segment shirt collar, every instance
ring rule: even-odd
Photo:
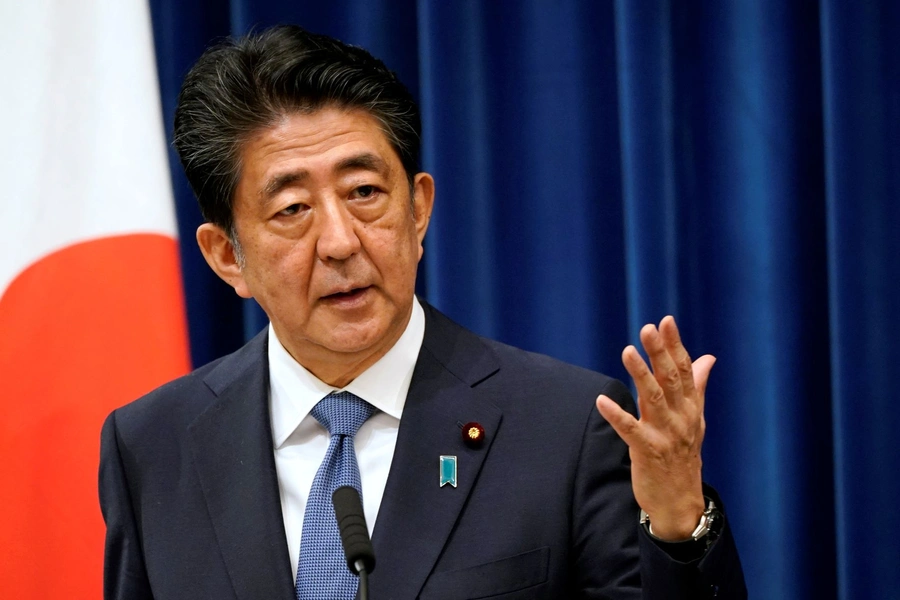
[[[348,391],[367,401],[381,411],[399,420],[404,407],[413,372],[424,337],[425,323],[424,311],[414,296],[411,317],[403,334],[387,353],[340,391]],[[281,344],[270,323],[268,341],[268,357],[269,361],[271,425],[274,447],[279,449],[317,403],[330,393],[339,389],[323,382],[294,359]]]

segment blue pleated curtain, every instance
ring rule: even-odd
[[[643,324],[674,313],[691,350],[718,355],[707,404],[708,435],[704,448],[705,477],[724,494],[753,598],[817,599],[900,598],[900,482],[900,405],[892,386],[900,353],[900,144],[900,3],[892,1],[711,0],[704,2],[631,1],[457,1],[151,0],[165,115],[170,128],[180,79],[211,39],[277,23],[293,23],[366,47],[397,71],[420,101],[424,120],[423,163],[437,180],[437,199],[417,288],[424,297],[460,322],[487,336],[624,378],[618,355]],[[193,360],[198,366],[237,347],[266,323],[258,306],[241,301],[208,270],[193,242],[200,213],[172,154]]]

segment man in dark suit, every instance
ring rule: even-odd
[[[714,493],[701,484],[700,449],[704,431],[702,398],[713,357],[690,361],[671,318],[641,331],[652,371],[632,346],[622,356],[639,392],[640,420],[625,386],[607,377],[481,338],[457,325],[414,296],[415,278],[434,198],[433,178],[418,170],[419,118],[414,102],[395,76],[366,52],[295,28],[278,28],[209,50],[186,77],[176,116],[176,147],[207,221],[196,236],[209,265],[242,296],[257,298],[272,325],[241,349],[112,413],[103,428],[99,495],[108,530],[104,587],[107,599],[353,597],[356,589],[336,584],[336,571],[311,588],[308,566],[329,563],[336,550],[302,545],[331,516],[309,511],[334,444],[349,444],[371,523],[377,560],[370,591],[372,598],[743,598],[746,593],[734,544]],[[334,391],[372,409],[357,433],[335,434],[316,411]],[[638,523],[639,505],[650,517]]]

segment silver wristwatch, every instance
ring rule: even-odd
[[[690,539],[696,542],[706,541],[708,545],[717,539],[722,515],[711,498],[705,497],[707,504],[706,508],[702,514],[699,523],[692,533]],[[666,540],[659,538],[653,533],[649,515],[642,509],[640,512],[640,522],[654,539],[665,542]]]

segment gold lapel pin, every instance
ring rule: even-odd
[[[462,437],[465,444],[469,447],[475,449],[479,448],[483,444],[485,437],[485,430],[478,422],[469,422],[462,426]]]

